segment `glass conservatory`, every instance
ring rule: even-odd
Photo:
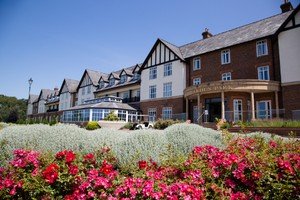
[[[64,110],[61,119],[62,122],[67,123],[81,122],[92,121],[99,121],[104,119],[110,112],[114,112],[118,116],[121,121],[130,122],[137,121],[138,117],[138,111],[134,108],[129,105],[122,102],[122,98],[109,96],[107,97],[99,98],[85,101],[85,103],[71,108],[67,110]]]

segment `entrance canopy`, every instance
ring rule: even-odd
[[[209,94],[214,93],[229,92],[247,92],[251,93],[252,92],[256,93],[267,92],[278,92],[280,89],[279,84],[280,86],[279,82],[275,81],[269,81],[253,79],[241,79],[237,80],[219,81],[204,83],[196,86],[192,86],[188,87],[184,90],[184,96],[187,98],[191,98],[196,97],[197,94]]]

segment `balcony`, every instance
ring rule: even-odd
[[[56,108],[54,109],[49,109],[45,112],[56,112],[60,109]]]
[[[140,101],[140,97],[133,97],[131,98],[124,98],[122,102],[125,103],[139,102]]]

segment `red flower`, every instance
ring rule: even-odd
[[[43,178],[44,178],[47,183],[52,184],[56,181],[58,177],[58,173],[59,167],[56,163],[53,163],[49,165],[42,173]]]
[[[76,157],[76,155],[72,152],[74,151],[67,151],[66,153],[66,157],[65,160],[66,158],[66,163],[70,163],[74,161]]]
[[[90,153],[88,155],[87,153],[84,157],[84,161],[90,163],[95,163],[95,158],[94,154]]]
[[[140,169],[146,169],[147,165],[147,162],[144,160],[142,160],[138,162],[139,168]]]
[[[78,172],[79,171],[77,166],[75,165],[70,164],[68,167],[69,173],[72,175],[76,175]]]
[[[73,151],[64,150],[64,151],[59,152],[56,154],[56,158],[59,159],[63,159],[65,158],[66,163],[70,163],[74,161],[76,157],[76,156]]]
[[[102,164],[102,168],[101,166],[100,171],[101,172],[106,175],[108,175],[112,172],[113,168],[113,167],[110,163],[109,165],[105,159]]]

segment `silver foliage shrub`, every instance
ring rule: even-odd
[[[222,141],[222,137],[220,133],[220,132],[207,128],[194,124],[189,124],[181,123],[179,124],[175,124],[165,129],[165,133],[167,141],[174,149],[178,151],[178,153],[186,154],[190,152],[195,146],[212,145],[221,148],[223,147]]]
[[[191,124],[178,124],[171,126],[164,131],[154,130],[141,130],[129,132],[109,129],[99,129],[92,131],[88,131],[75,125],[60,124],[52,126],[39,124],[33,125],[24,125],[10,126],[2,130],[0,136],[0,141],[5,141],[6,145],[2,145],[1,154],[8,153],[11,157],[13,149],[21,148],[32,149],[40,151],[46,151],[57,152],[66,149],[85,153],[97,150],[104,146],[109,146],[115,154],[121,165],[128,165],[136,162],[141,159],[147,159],[151,158],[159,163],[161,156],[167,156],[168,147],[171,145],[174,150],[185,155],[191,151],[194,146],[199,145],[213,145],[218,147],[222,147],[222,141],[220,133],[216,131]]]

